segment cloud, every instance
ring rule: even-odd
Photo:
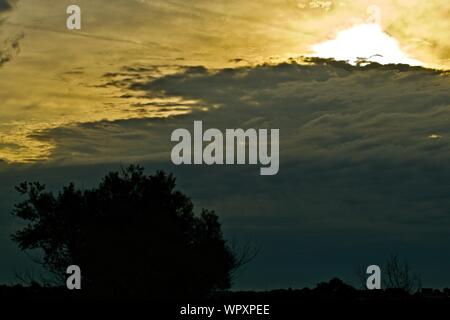
[[[6,63],[12,60],[20,51],[19,41],[25,36],[22,32],[15,35],[8,37],[4,40],[2,45],[0,48],[0,67]],[[8,0],[0,0],[0,18],[1,18],[2,13],[9,11],[13,8],[12,3],[17,2],[13,0],[12,1]],[[0,19],[0,26],[5,20]]]
[[[177,97],[198,101],[199,106],[209,107],[207,112],[195,107],[191,114],[160,119],[139,119],[96,122],[49,130],[36,134],[34,138],[55,143],[56,147],[52,156],[54,163],[137,162],[155,164],[179,171],[181,176],[192,176],[195,182],[191,186],[206,203],[212,203],[236,221],[248,220],[252,227],[283,226],[285,221],[295,221],[304,228],[317,228],[325,221],[344,228],[373,228],[385,230],[400,228],[425,229],[429,227],[445,228],[450,219],[450,201],[446,192],[446,182],[450,177],[446,164],[450,159],[449,131],[447,116],[450,111],[450,84],[448,75],[438,71],[403,65],[386,65],[372,64],[362,68],[335,61],[315,59],[308,65],[293,63],[213,70],[202,67],[188,67],[183,71],[147,82],[127,80],[131,91],[145,92],[150,97]],[[279,128],[281,136],[280,149],[280,173],[272,179],[261,179],[255,167],[174,168],[170,163],[170,133],[177,128],[192,128],[193,120],[203,120],[205,127],[224,128]],[[201,188],[206,185],[216,187],[207,191]],[[439,135],[441,139],[430,139],[430,135]]]
[[[20,53],[20,42],[24,37],[24,33],[20,33],[16,35],[15,36],[9,37],[5,40],[4,39],[3,48],[0,52],[0,67],[5,64],[9,62],[16,56]]]
[[[12,8],[11,5],[8,0],[0,0],[0,12],[10,10]]]

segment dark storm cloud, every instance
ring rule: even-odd
[[[203,106],[209,106],[209,112],[195,111],[188,115],[157,120],[141,119],[94,123],[57,129],[37,134],[37,138],[56,142],[55,161],[70,162],[73,157],[83,161],[144,161],[148,160],[170,162],[170,133],[177,128],[191,128],[194,120],[204,120],[204,127],[227,128],[279,128],[281,132],[281,166],[279,175],[270,179],[258,177],[256,168],[210,168],[201,185],[213,185],[216,181],[220,181],[216,194],[206,193],[205,198],[215,198],[226,212],[241,219],[243,214],[253,219],[261,219],[261,214],[274,225],[297,221],[303,226],[320,225],[322,220],[343,226],[372,226],[385,229],[390,226],[415,227],[419,223],[439,224],[443,221],[450,221],[450,199],[446,193],[450,172],[445,165],[450,156],[448,117],[450,110],[450,85],[448,76],[437,71],[400,65],[383,66],[375,64],[362,68],[353,67],[345,63],[328,60],[313,60],[313,65],[285,64],[232,69],[210,70],[203,67],[190,67],[181,72],[147,82],[127,83],[133,91],[145,92],[150,97],[179,97],[196,100]],[[241,208],[235,211],[237,202]]]

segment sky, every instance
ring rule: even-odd
[[[357,268],[362,265],[381,264],[390,253],[399,252],[420,273],[425,286],[450,287],[450,241],[449,157],[450,85],[448,70],[450,63],[450,2],[441,0],[351,1],[330,1],[263,0],[259,1],[98,0],[94,1],[0,0],[0,235],[0,282],[14,282],[14,274],[35,268],[8,238],[22,224],[9,215],[13,204],[19,200],[13,187],[23,180],[40,180],[55,190],[71,181],[82,187],[92,186],[108,171],[129,163],[140,163],[151,173],[160,168],[176,173],[180,190],[191,196],[198,211],[203,207],[215,210],[224,222],[225,237],[260,248],[257,258],[244,269],[236,280],[236,288],[257,289],[310,286],[337,275],[350,282],[355,281]],[[173,166],[170,160],[170,133],[177,128],[192,128],[194,120],[201,120],[209,128],[280,128],[280,173],[272,177],[259,176],[259,170],[251,166]],[[82,30],[66,30],[66,7],[76,2],[82,9]]]

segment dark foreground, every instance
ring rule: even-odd
[[[44,308],[68,305],[73,310],[73,306],[80,306],[87,302],[95,301],[96,306],[108,305],[104,310],[113,310],[125,301],[134,305],[132,310],[146,313],[146,318],[152,319],[152,315],[158,315],[160,319],[288,319],[295,315],[302,319],[306,312],[314,312],[315,316],[341,313],[350,314],[364,318],[371,315],[382,315],[388,310],[396,310],[399,314],[415,313],[418,308],[435,313],[439,307],[450,308],[450,289],[437,290],[433,289],[422,289],[416,293],[410,294],[402,290],[393,289],[383,290],[358,290],[337,279],[325,283],[321,283],[314,289],[305,288],[296,290],[290,289],[277,290],[262,292],[221,292],[202,299],[188,297],[174,301],[160,301],[146,299],[142,297],[125,297],[121,296],[105,297],[90,295],[84,290],[70,291],[62,287],[43,287],[37,284],[29,286],[0,286],[0,298],[4,305],[11,305],[18,302],[22,305],[37,305]],[[206,310],[214,310],[215,311],[208,315]],[[114,305],[107,302],[111,300],[115,301]]]

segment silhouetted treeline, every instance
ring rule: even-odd
[[[316,302],[331,303],[349,302],[364,303],[407,302],[428,301],[443,302],[450,303],[450,288],[440,289],[425,288],[413,294],[411,294],[404,290],[399,289],[363,290],[357,289],[337,278],[334,278],[327,282],[320,283],[314,288],[292,289],[282,289],[267,291],[219,291],[201,299],[194,297],[186,297],[181,300],[178,297],[174,296],[173,300],[181,303],[187,303],[191,302],[216,304],[219,303],[259,303],[294,305],[298,303]],[[41,300],[88,299],[92,298],[97,299],[97,296],[90,296],[76,290],[69,290],[65,287],[43,287],[36,282],[29,286],[17,285],[0,285],[0,299],[10,299],[20,298]],[[166,295],[162,300],[171,301]]]

